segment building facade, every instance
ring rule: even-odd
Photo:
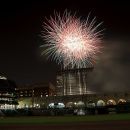
[[[89,72],[93,70],[92,66],[91,68],[74,69],[66,69],[58,73],[57,78],[56,92],[58,96],[75,95],[81,95],[86,94],[88,93],[87,86],[87,77],[89,73]]]
[[[3,76],[0,76],[0,109],[15,109],[18,104],[17,100],[16,91],[16,85],[14,81],[10,80]]]
[[[66,107],[70,107],[87,106],[91,106],[89,107],[97,106],[114,105],[121,103],[130,102],[130,93],[93,93],[87,94],[89,93],[84,94],[70,95],[59,95],[55,92],[55,88],[53,85],[49,84],[42,83],[40,84],[35,84],[22,87],[17,88],[18,102],[19,103],[18,108],[46,108],[51,105],[54,104],[62,104],[62,106]],[[63,90],[62,91],[63,93]]]
[[[19,86],[16,91],[18,99],[18,104],[19,102],[18,108],[27,108],[38,107],[38,108],[42,106],[43,105],[45,105],[40,101],[45,97],[54,96],[55,94],[55,87],[50,83],[35,83],[37,84],[32,84],[23,86],[21,87]]]

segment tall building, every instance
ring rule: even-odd
[[[15,92],[16,88],[16,85],[14,81],[10,80],[9,80],[5,77],[4,76],[0,76],[0,109],[15,109],[18,104],[17,100],[16,91]]]
[[[57,95],[61,96],[64,95],[81,95],[86,94],[88,93],[87,88],[87,77],[89,72],[93,70],[93,67],[91,67],[89,68],[73,69],[64,69],[63,71],[59,72],[57,76],[57,80],[56,91]]]

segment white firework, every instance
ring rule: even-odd
[[[41,46],[42,48],[43,46],[43,50],[42,54],[44,54],[48,55],[48,57],[55,61],[59,64],[63,64],[65,68],[66,67],[69,67],[68,66],[72,68],[76,67],[77,68],[85,68],[94,61],[95,61],[96,56],[99,51],[100,47],[99,45],[101,42],[101,31],[103,30],[98,30],[99,26],[103,23],[100,23],[96,25],[96,17],[94,17],[90,22],[89,18],[89,14],[88,16],[86,20],[87,21],[82,21],[81,18],[78,18],[74,15],[72,15],[66,11],[65,11],[63,15],[56,13],[55,13],[54,17],[50,17],[50,19],[43,25],[44,29],[44,31],[42,33],[42,38],[44,38],[46,42],[47,43]]]

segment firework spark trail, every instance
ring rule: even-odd
[[[72,15],[66,11],[62,16],[60,14],[56,13],[55,12],[54,18],[52,17],[51,16],[49,20],[47,20],[47,23],[44,23],[44,30],[42,33],[42,37],[48,42],[40,47],[43,47],[43,51],[42,54],[46,54],[59,64],[63,63],[65,68],[66,67],[71,66],[73,69],[73,67],[82,68],[86,68],[91,62],[95,60],[96,56],[99,51],[99,44],[101,41],[101,31],[103,30],[97,31],[98,28],[102,23],[95,25],[96,24],[96,20],[95,16],[90,22],[89,19],[89,14],[86,21],[82,21],[81,18],[78,18],[74,15]]]

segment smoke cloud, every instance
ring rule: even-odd
[[[97,63],[96,63],[93,71],[89,73],[88,78],[88,89],[93,91],[100,92],[125,92],[130,91],[130,53],[130,42],[126,40],[127,41],[115,40],[110,40],[106,42],[105,42],[104,46],[103,51],[99,56]]]

